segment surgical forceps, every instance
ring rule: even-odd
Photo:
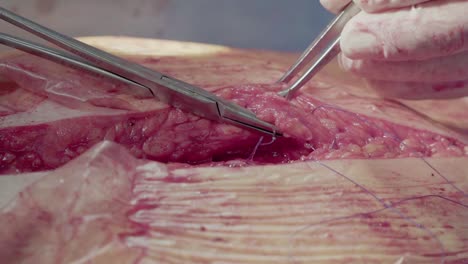
[[[346,23],[353,17],[360,12],[360,8],[351,1],[338,16],[335,17],[325,29],[309,46],[285,74],[280,78],[279,82],[288,83],[307,66],[310,65],[310,67],[290,85],[284,90],[279,92],[280,95],[288,99],[299,89],[306,83],[336,56],[338,55],[341,50],[339,45],[341,33]]]
[[[110,54],[67,36],[61,34],[0,7],[0,18],[5,21],[25,30],[62,48],[68,52],[55,49],[2,33],[0,33],[0,43],[25,52],[71,67],[78,68],[97,75],[120,81],[133,86],[149,90],[151,94],[160,100],[173,106],[208,119],[228,123],[245,128],[262,132],[274,136],[282,136],[274,125],[258,119],[254,113],[246,109],[195,86],[129,61]]]

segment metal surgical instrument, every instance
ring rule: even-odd
[[[274,125],[261,120],[252,112],[240,106],[228,101],[200,88],[182,81],[121,58],[54,31],[0,7],[0,18],[62,48],[68,52],[51,48],[2,33],[0,33],[0,43],[49,60],[72,67],[82,69],[88,72],[123,82],[141,89],[147,89],[158,99],[173,106],[208,119],[227,123],[268,134],[274,137],[282,135]]]
[[[279,92],[280,95],[284,97],[289,98],[327,64],[340,53],[340,35],[346,23],[353,17],[360,12],[360,8],[351,1],[345,8],[325,29],[310,45],[299,58],[281,78],[278,82],[288,83],[307,66],[310,65],[303,74],[299,76],[295,81],[284,90]]]

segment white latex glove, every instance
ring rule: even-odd
[[[375,89],[384,96],[410,99],[451,98],[468,96],[468,0],[353,0],[363,11],[349,21],[342,32],[341,45],[342,53],[339,58],[342,68],[366,78],[371,87]],[[321,0],[322,5],[331,11],[336,13],[347,4],[350,0]]]

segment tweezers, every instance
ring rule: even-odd
[[[123,59],[54,31],[0,7],[0,18],[5,21],[25,30],[69,52],[55,49],[9,35],[0,32],[0,43],[8,46],[66,66],[84,70],[92,74],[120,81],[138,88],[146,89],[159,100],[182,110],[190,112],[202,117],[216,121],[223,122],[268,134],[274,137],[282,135],[273,124],[258,119],[254,113],[240,106],[228,101],[200,88],[132,62]]]
[[[299,76],[294,82],[285,89],[279,92],[280,95],[289,99],[293,96],[295,92],[301,88],[306,83],[326,65],[340,53],[340,35],[346,23],[353,17],[360,12],[360,8],[351,1],[340,14],[335,17],[320,34],[301,55],[299,58],[280,79],[278,82],[283,83],[288,83],[307,66],[310,65],[303,74]]]

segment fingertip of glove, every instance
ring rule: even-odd
[[[352,71],[354,62],[353,61],[353,60],[348,58],[342,53],[341,53],[338,58],[338,63],[341,69],[343,69],[345,71]]]
[[[350,22],[345,28],[342,33],[340,43],[341,49],[345,56],[351,59],[360,59],[369,58],[373,57],[376,53],[379,53],[379,49],[377,36],[366,27],[352,22]]]
[[[391,1],[371,0],[354,0],[355,3],[363,10],[368,13],[376,13],[383,12],[387,10],[402,8],[411,6],[419,4],[430,1],[431,0],[395,0]]]
[[[340,12],[351,0],[320,0],[320,2],[324,8],[331,12],[332,13],[336,14]]]

